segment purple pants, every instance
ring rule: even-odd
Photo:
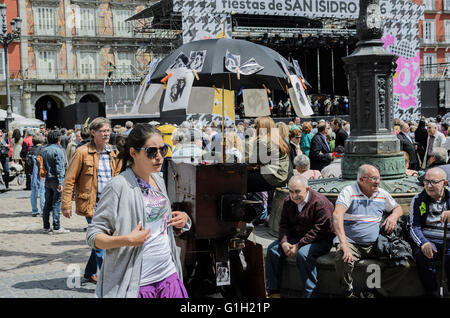
[[[144,286],[141,286],[139,290],[138,298],[188,298],[188,295],[183,283],[176,272],[165,279],[159,282]]]

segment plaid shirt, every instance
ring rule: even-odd
[[[110,146],[106,145],[104,150],[103,151],[99,153],[98,175],[97,192],[97,199],[99,198],[103,190],[103,189],[107,183],[112,177],[112,173],[110,163],[110,157],[109,153],[111,152]]]

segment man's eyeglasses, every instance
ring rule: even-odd
[[[379,177],[363,177],[363,179],[368,179],[373,182],[380,181],[381,178]]]
[[[445,179],[437,180],[432,180],[424,179],[424,185],[434,185],[432,186],[439,184],[440,182],[445,181]]]
[[[158,150],[162,157],[164,157],[168,152],[168,147],[167,145],[163,145],[165,146],[159,148],[157,147],[151,147],[143,148],[139,148],[139,150],[145,150],[149,159],[155,159],[158,153]]]

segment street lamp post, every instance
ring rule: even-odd
[[[0,4],[0,15],[2,22],[0,37],[0,42],[3,46],[4,51],[5,65],[6,89],[7,116],[5,122],[6,130],[9,131],[9,125],[14,119],[12,116],[12,108],[10,94],[10,87],[9,68],[8,49],[8,45],[13,41],[20,37],[22,22],[20,18],[16,17],[10,22],[11,26],[11,33],[8,33],[7,29],[6,16],[6,12],[7,8],[5,4]]]

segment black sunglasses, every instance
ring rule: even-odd
[[[164,145],[164,146],[159,148],[157,147],[151,147],[143,148],[139,148],[139,150],[145,150],[148,158],[153,159],[157,156],[158,150],[162,157],[164,157],[168,152],[168,145]]]

